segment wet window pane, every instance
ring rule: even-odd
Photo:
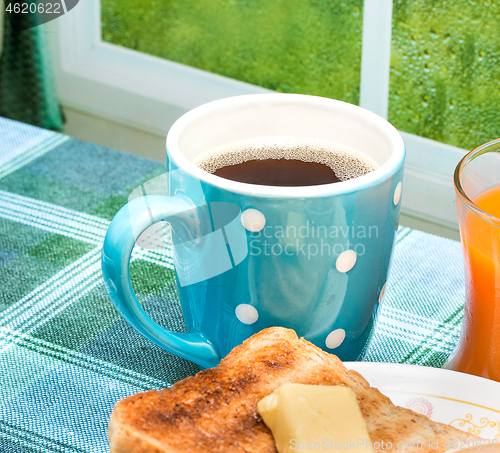
[[[500,4],[497,0],[482,1],[448,0],[395,0],[393,14],[389,119],[398,129],[467,149],[471,149],[485,142],[500,136]]]
[[[278,91],[320,95],[358,104],[359,92],[362,28],[362,0],[105,0],[101,0],[103,40],[112,43],[208,71]]]

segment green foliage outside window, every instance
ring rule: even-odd
[[[320,95],[355,103],[359,103],[359,82],[361,51],[362,13],[362,0],[304,0],[102,0],[102,38],[109,42],[239,80],[278,91]]]
[[[396,0],[394,4],[392,40],[389,119],[398,129],[467,149],[472,149],[485,142],[500,137],[500,43],[500,3],[495,0],[488,1],[478,0],[471,1],[457,0]]]

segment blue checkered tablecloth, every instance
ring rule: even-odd
[[[108,452],[107,423],[114,404],[120,399],[146,389],[161,388],[198,371],[196,366],[159,348],[134,331],[113,308],[104,287],[100,266],[100,252],[108,224],[118,209],[126,203],[130,192],[142,183],[164,172],[164,164],[79,141],[56,133],[0,118],[0,452]],[[367,360],[408,363],[440,367],[456,344],[462,317],[464,292],[461,246],[458,242],[400,227],[390,279],[382,303],[377,330],[368,350]],[[152,319],[173,330],[184,331],[184,326],[179,305],[172,261],[168,251],[145,250],[135,247],[131,263],[131,279],[139,299]]]

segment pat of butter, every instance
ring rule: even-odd
[[[326,450],[346,453],[350,450],[354,453],[373,453],[372,447],[368,432],[354,393],[350,388],[343,386],[321,386],[286,383],[258,403],[258,410],[265,423],[272,432],[279,453],[294,452],[302,450]]]

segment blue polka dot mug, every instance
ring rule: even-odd
[[[173,125],[167,136],[167,177],[168,195],[148,195],[133,200],[120,210],[111,223],[103,245],[102,268],[106,287],[113,303],[124,318],[139,332],[158,345],[203,367],[215,366],[232,348],[261,329],[272,326],[288,327],[318,346],[348,361],[361,359],[373,332],[379,306],[384,294],[399,217],[405,149],[402,138],[395,128],[382,118],[362,108],[335,100],[312,96],[276,93],[232,97],[205,104],[188,112]],[[223,178],[202,169],[195,163],[207,153],[247,141],[254,143],[332,143],[363,155],[375,165],[373,170],[361,176],[335,183],[293,187],[250,184]],[[181,306],[188,334],[173,332],[153,322],[140,305],[131,286],[129,265],[132,249],[143,232],[161,220],[170,223],[173,254]]]

